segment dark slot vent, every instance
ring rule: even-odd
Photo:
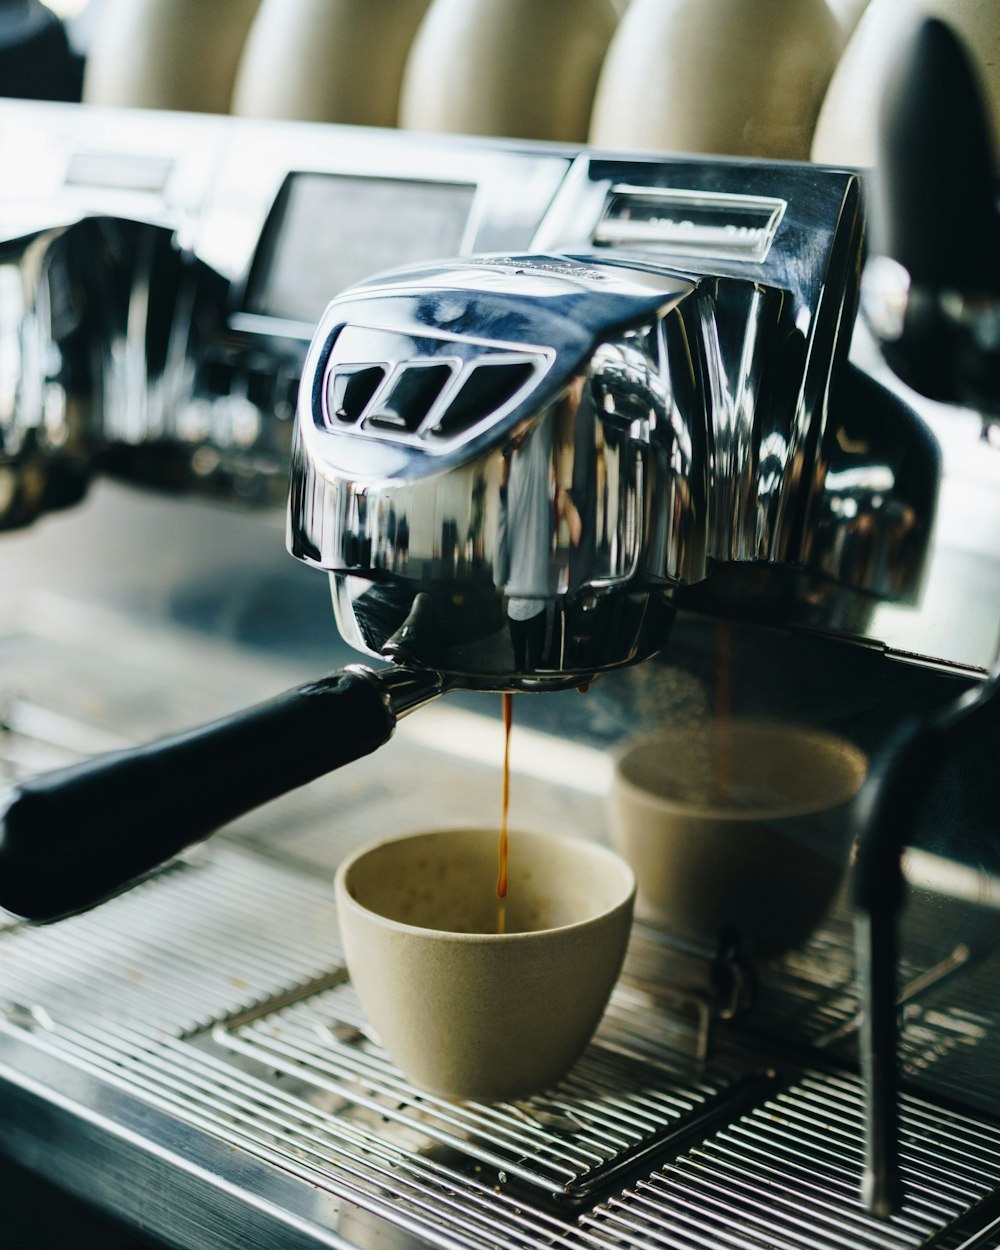
[[[371,427],[409,433],[416,432],[452,375],[452,367],[448,365],[411,365],[402,368],[385,397],[369,415],[365,423],[366,427]]]
[[[452,437],[470,428],[503,406],[523,387],[534,371],[534,365],[528,362],[481,364],[473,369],[439,421],[430,432],[437,437]]]
[[[228,360],[215,358],[208,358],[202,365],[199,379],[201,387],[211,396],[228,395],[232,389],[234,371],[232,363]]]
[[[359,420],[385,376],[387,370],[380,366],[343,366],[336,369],[329,377],[327,399],[330,421],[354,424]]]
[[[275,377],[273,372],[264,370],[248,370],[246,377],[246,389],[247,399],[260,409],[269,409],[273,406],[275,391]]]

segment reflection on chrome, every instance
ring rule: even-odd
[[[80,296],[84,250],[74,238],[85,228],[80,223],[70,221],[0,244],[0,530],[27,524],[41,513],[77,503],[86,490],[96,443],[91,349],[84,330]]]

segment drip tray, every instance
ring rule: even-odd
[[[247,1071],[279,1078],[286,1093],[292,1086],[307,1103],[397,1148],[441,1159],[486,1183],[531,1195],[531,1200],[576,1209],[592,1203],[653,1157],[678,1151],[762,1099],[776,1087],[773,1075],[741,1072],[720,1064],[699,1071],[674,1048],[684,1040],[668,1019],[660,1019],[645,995],[617,992],[598,1036],[568,1076],[542,1096],[501,1104],[453,1102],[414,1090],[391,1062],[370,1030],[345,973],[341,983],[308,994],[275,1010],[263,1009],[212,1031],[211,1044],[241,1059]]]
[[[286,1218],[315,1229],[314,1245],[384,1245],[387,1225],[413,1244],[451,1250],[668,1247],[697,1250],[921,1250],[978,1244],[962,1232],[995,1217],[1000,1176],[1000,1126],[909,1097],[902,1106],[905,1209],[888,1224],[870,1218],[860,1207],[862,1104],[858,1079],[844,1073],[790,1070],[772,1074],[752,1050],[727,1041],[719,1059],[697,1062],[696,1029],[627,982],[617,990],[595,1041],[564,1081],[539,1097],[501,1105],[453,1103],[421,1094],[406,1083],[371,1034],[343,968],[327,883],[224,843],[180,864],[103,907],[44,931],[17,925],[0,935],[0,1065],[9,1074],[38,1065],[56,1089],[94,1088],[90,1110],[63,1119],[60,1150],[106,1106],[134,1107],[132,1136],[119,1139],[129,1194],[165,1174],[156,1142],[184,1142],[167,1191],[180,1191],[199,1142],[217,1142],[214,1181],[220,1195],[243,1194],[228,1220],[247,1241],[189,1239],[191,1246],[256,1244],[249,1231],[263,1182],[281,1193]],[[111,1121],[101,1149],[120,1132]],[[78,1167],[87,1168],[87,1148],[79,1146]]]
[[[958,1011],[945,980],[927,982],[924,963],[904,972],[925,984],[907,999],[902,1056],[907,1073],[939,1074],[932,1098],[905,1098],[901,1109],[904,1206],[891,1221],[875,1221],[861,1208],[863,1113],[860,1083],[848,1072],[771,1068],[771,1054],[735,1030],[720,1029],[708,1060],[705,1014],[663,980],[664,952],[656,934],[637,925],[626,971],[593,1043],[565,1080],[542,1096],[500,1105],[445,1102],[410,1088],[371,1035],[343,966],[330,880],[336,861],[358,841],[416,818],[413,792],[440,796],[432,819],[442,824],[497,800],[496,769],[464,767],[401,733],[377,757],[287,797],[95,911],[40,929],[0,917],[0,1150],[121,1219],[186,1250],[252,1247],[492,1250],[969,1250],[995,1246],[1000,1225],[1000,1127],[982,1087],[996,1049],[995,964],[963,967],[977,996]],[[105,746],[112,729],[136,739],[222,713],[289,684],[274,673],[179,639],[154,639],[65,610],[61,602],[33,611],[34,629],[0,630],[0,667],[17,676],[0,723],[0,779],[37,766],[39,751],[62,759]],[[857,1023],[848,927],[832,926],[767,978],[774,1016],[794,1039],[850,1038]],[[547,781],[529,793],[539,822],[593,836],[593,799]],[[966,1105],[988,1104],[983,1115],[949,1111],[938,1098]],[[88,671],[100,678],[96,703],[78,677]]]

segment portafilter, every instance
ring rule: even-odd
[[[0,831],[0,906],[31,921],[51,921],[86,909],[123,889],[236,816],[375,749],[389,739],[398,718],[452,688],[506,691],[561,689],[652,655],[665,643],[673,617],[672,589],[707,574],[711,387],[705,375],[705,327],[713,324],[711,283],[637,265],[561,255],[478,258],[396,272],[351,289],[329,305],[312,343],[302,377],[290,477],[288,543],[293,556],[330,573],[337,621],[348,642],[394,664],[378,670],[356,665],[202,728],[26,780],[6,796]]]

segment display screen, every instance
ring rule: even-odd
[[[247,311],[277,318],[316,323],[331,299],[348,286],[385,269],[412,262],[453,256],[459,252],[476,187],[467,184],[294,172],[287,178],[267,223],[251,273],[245,306]]]

